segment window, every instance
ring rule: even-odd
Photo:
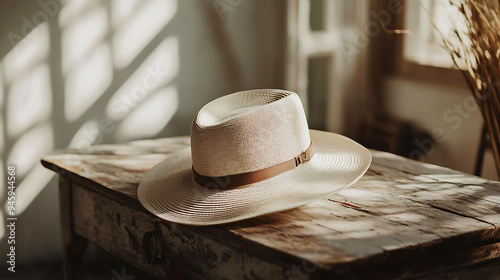
[[[361,99],[364,92],[364,84],[358,81],[366,79],[366,54],[368,47],[369,38],[366,34],[369,7],[370,3],[366,1],[341,0],[337,1],[321,0],[288,0],[287,5],[287,52],[285,66],[286,72],[285,87],[298,93],[306,110],[311,128],[333,131],[353,135],[357,124],[361,121],[361,109],[356,112],[348,112],[349,108],[355,108],[351,105]]]
[[[410,1],[406,0],[405,7],[404,29],[412,32],[404,37],[403,52],[402,52],[404,60],[421,65],[433,66],[443,68],[454,68],[453,62],[447,50],[443,48],[442,35],[455,44],[460,44],[454,33],[454,29],[465,30],[466,26],[459,11],[447,1],[422,0],[418,1]],[[435,29],[439,29],[439,32]]]

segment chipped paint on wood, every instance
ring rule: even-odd
[[[73,188],[73,199],[74,203],[73,220],[75,232],[95,243],[126,261],[145,270],[155,276],[162,279],[167,278],[180,265],[186,274],[197,275],[203,275],[205,279],[280,279],[283,274],[281,266],[248,254],[243,250],[225,245],[218,240],[206,235],[200,234],[174,224],[162,224],[158,218],[136,210],[118,202],[109,199],[97,193],[82,186],[75,184]],[[158,234],[160,242],[156,243],[147,238],[152,231]],[[156,256],[156,260],[147,256]]]

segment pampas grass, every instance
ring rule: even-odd
[[[449,53],[456,67],[460,69],[480,109],[489,133],[498,175],[500,176],[500,82],[500,5],[498,0],[467,0],[455,1],[451,0],[450,4],[460,12],[461,19],[450,18],[451,22],[465,21],[465,26],[460,28],[454,23],[452,30],[452,36],[445,36],[440,33],[445,48]]]

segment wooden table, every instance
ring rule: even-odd
[[[175,275],[178,271],[194,279],[331,279],[335,276],[342,278],[371,279],[404,278],[458,279],[462,276],[487,277],[500,273],[500,248],[498,227],[500,223],[500,183],[476,177],[442,167],[413,161],[384,152],[372,151],[373,162],[369,170],[358,183],[339,193],[296,209],[231,224],[207,227],[186,226],[164,221],[148,213],[137,200],[136,192],[141,176],[168,154],[189,146],[188,137],[141,141],[120,145],[100,145],[81,151],[74,150],[48,156],[42,160],[43,165],[59,174],[61,214],[65,255],[66,278],[76,278],[79,274],[79,263],[87,241],[91,241],[129,263],[161,279],[177,279]]]

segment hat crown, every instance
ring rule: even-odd
[[[255,171],[264,169],[292,159],[307,149],[311,142],[305,113],[299,97],[293,92],[281,90],[249,90],[235,93],[221,97],[205,105],[199,112],[193,122],[191,133],[191,145],[193,168],[202,176],[218,177]]]

